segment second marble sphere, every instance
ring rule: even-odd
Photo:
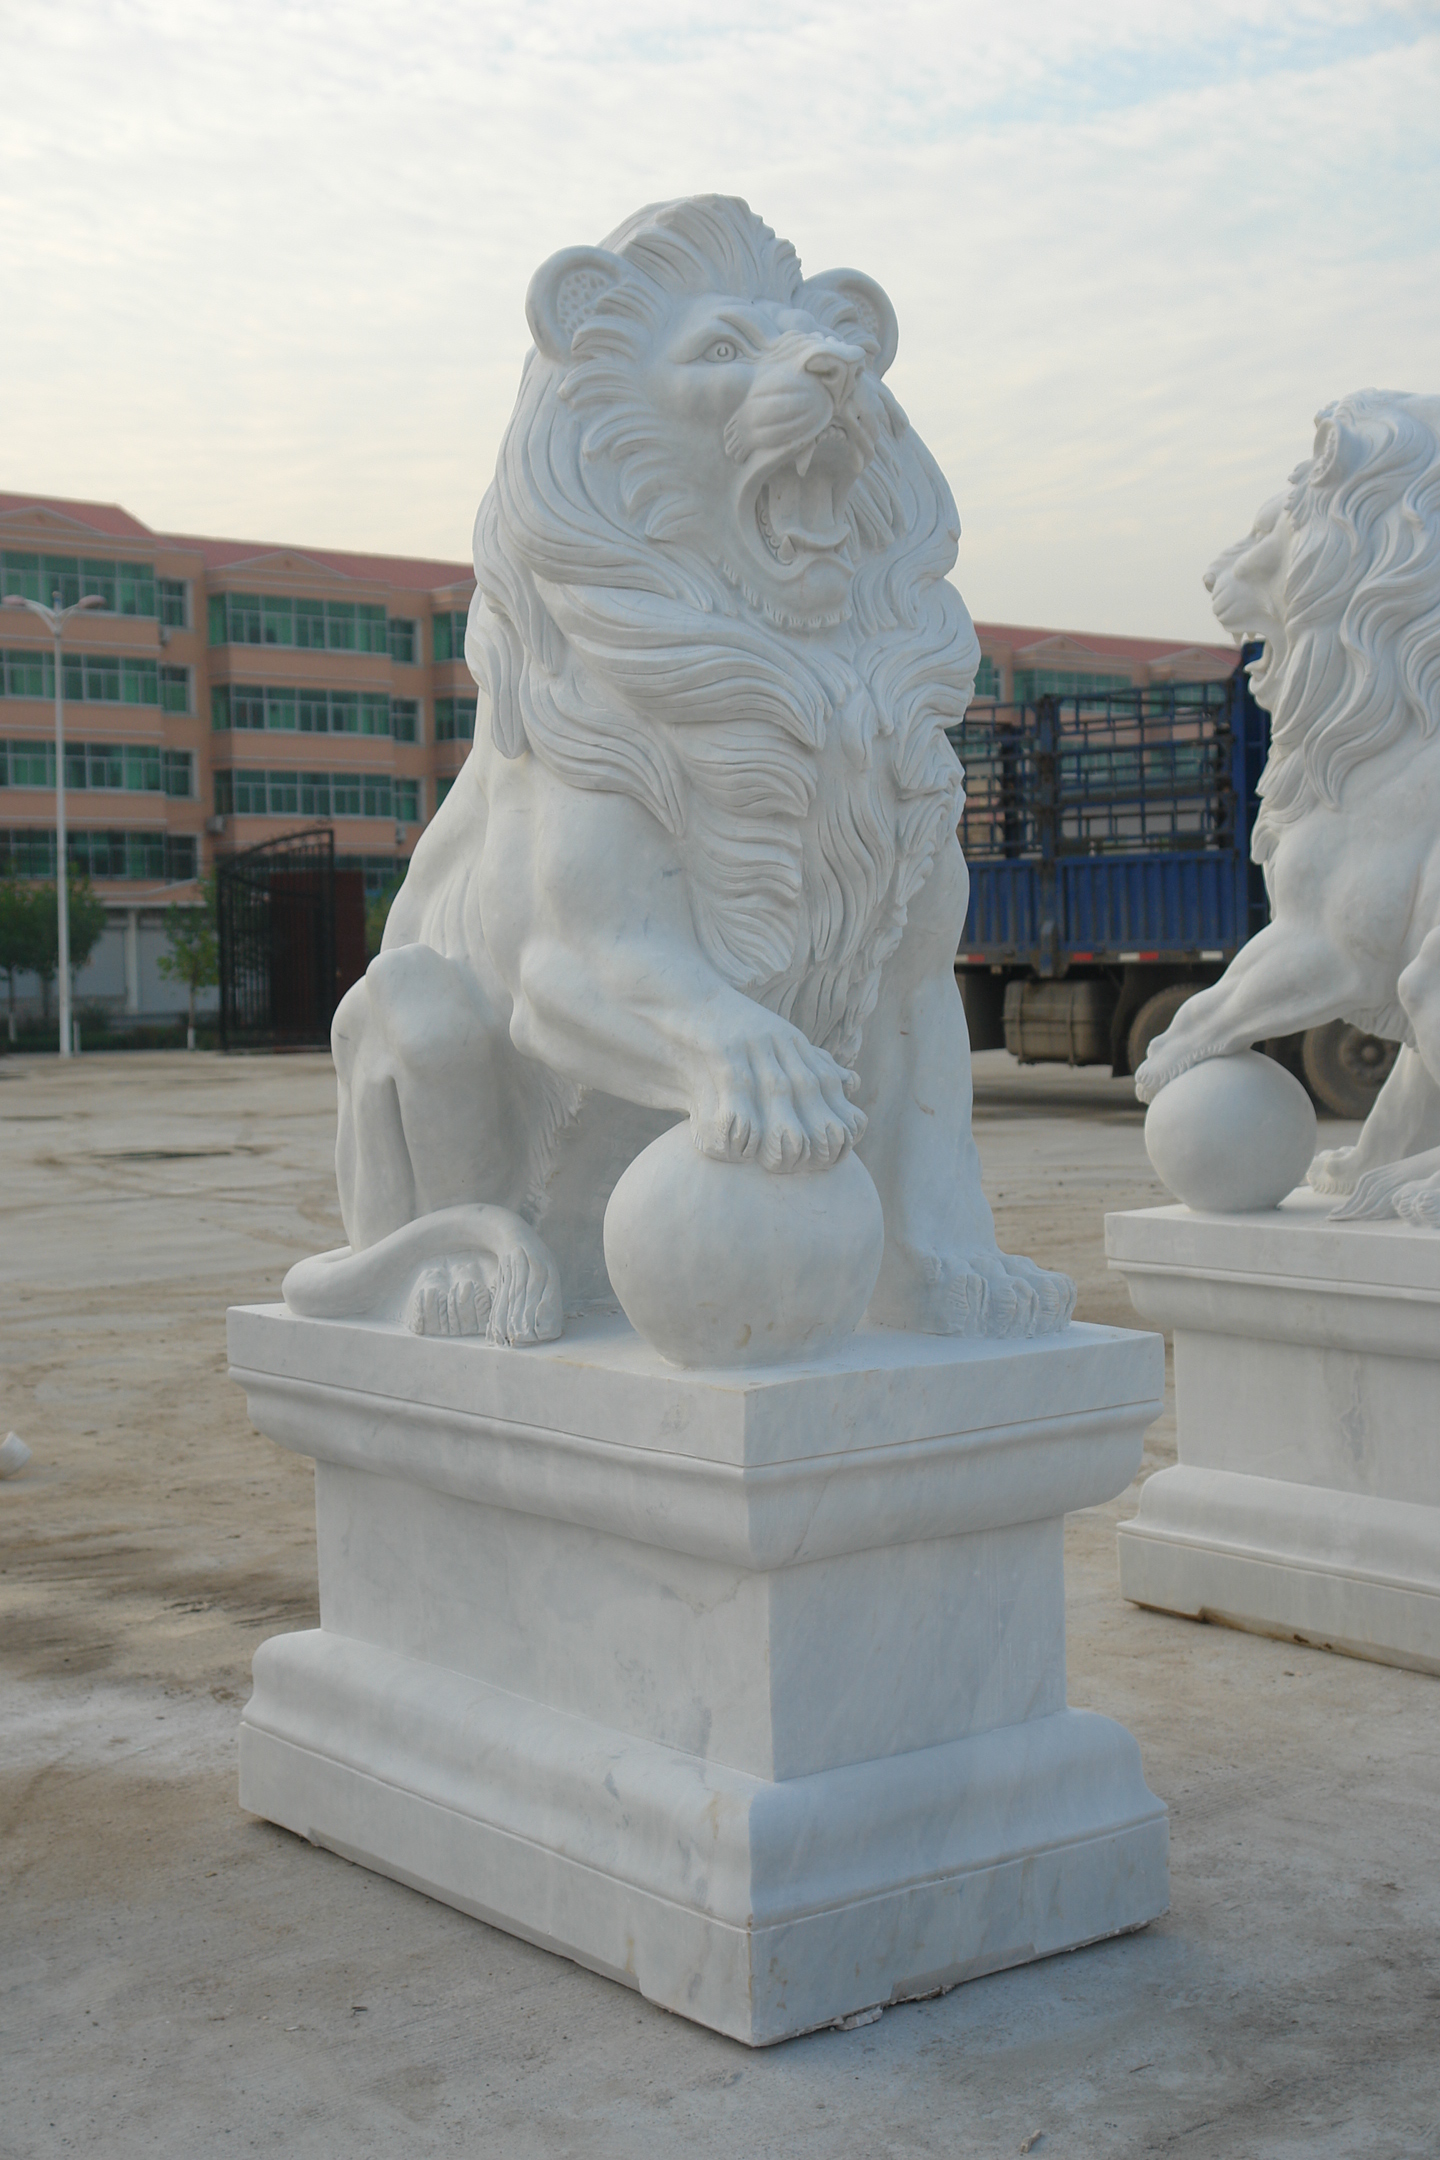
[[[1304,1180],[1316,1148],[1316,1114],[1304,1087],[1277,1062],[1251,1049],[1194,1065],[1169,1083],[1150,1105],[1145,1122],[1145,1141],[1151,1162],[1168,1189],[1193,1209],[1222,1213],[1250,1212],[1273,1208]]]

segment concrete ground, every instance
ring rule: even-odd
[[[273,1296],[290,1259],[340,1240],[331,1169],[335,1101],[328,1059],[139,1055],[0,1060],[0,1411],[35,1451],[29,1471],[0,1488],[0,2154],[191,2160],[253,2151],[322,2160],[391,2156],[853,2156],[1146,2155],[1212,2160],[1440,2154],[1440,1682],[1135,1610],[1118,1599],[1113,1529],[1137,1495],[1071,1519],[1068,1546],[1071,1700],[1121,1718],[1139,1738],[1151,1784],[1172,1809],[1173,1909],[1143,1934],[963,1986],[947,1997],[755,2054],[652,2008],[635,1995],[242,1815],[235,1801],[235,1729],[257,1643],[316,1619],[310,1470],[253,1432],[225,1372],[224,1307]],[[1159,1200],[1127,1082],[981,1057],[976,1125],[1003,1240],[1078,1276],[1081,1318],[1127,1323],[1128,1297],[1103,1264],[1103,1210]],[[1145,1469],[1174,1457],[1172,1419],[1151,1432]]]

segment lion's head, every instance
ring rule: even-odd
[[[1338,807],[1347,774],[1405,735],[1429,736],[1440,721],[1440,399],[1370,390],[1339,401],[1319,414],[1313,455],[1292,474],[1288,492],[1263,506],[1250,535],[1223,553],[1204,575],[1217,615],[1233,636],[1264,640],[1261,658],[1250,670],[1255,696],[1272,714],[1271,752],[1259,789],[1264,802],[1253,837],[1256,860],[1272,855],[1279,829],[1317,806]]]
[[[980,655],[967,611],[944,575],[955,559],[958,522],[946,483],[881,380],[897,346],[894,313],[879,286],[856,271],[804,279],[796,253],[736,199],[703,197],[642,210],[599,248],[567,248],[537,271],[526,306],[535,343],[475,535],[476,592],[466,649],[502,753],[532,751],[572,785],[629,793],[687,844],[698,935],[731,981],[794,1015],[817,1040],[850,1038],[909,901],[958,809],[959,773],[942,731],[964,713]]]

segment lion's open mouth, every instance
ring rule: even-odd
[[[756,525],[771,556],[782,566],[792,565],[799,555],[833,552],[847,544],[851,529],[843,513],[843,503],[855,471],[849,436],[841,422],[833,421],[801,451],[795,462],[774,472],[759,490],[755,508]]]

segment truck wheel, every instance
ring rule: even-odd
[[[1126,1041],[1129,1070],[1132,1075],[1137,1072],[1147,1053],[1151,1041],[1167,1029],[1182,1006],[1203,985],[1191,982],[1174,982],[1155,993],[1139,1008],[1131,1024]]]
[[[1341,1019],[1305,1032],[1300,1052],[1304,1079],[1319,1104],[1341,1118],[1365,1119],[1397,1060],[1399,1045],[1363,1031]]]

